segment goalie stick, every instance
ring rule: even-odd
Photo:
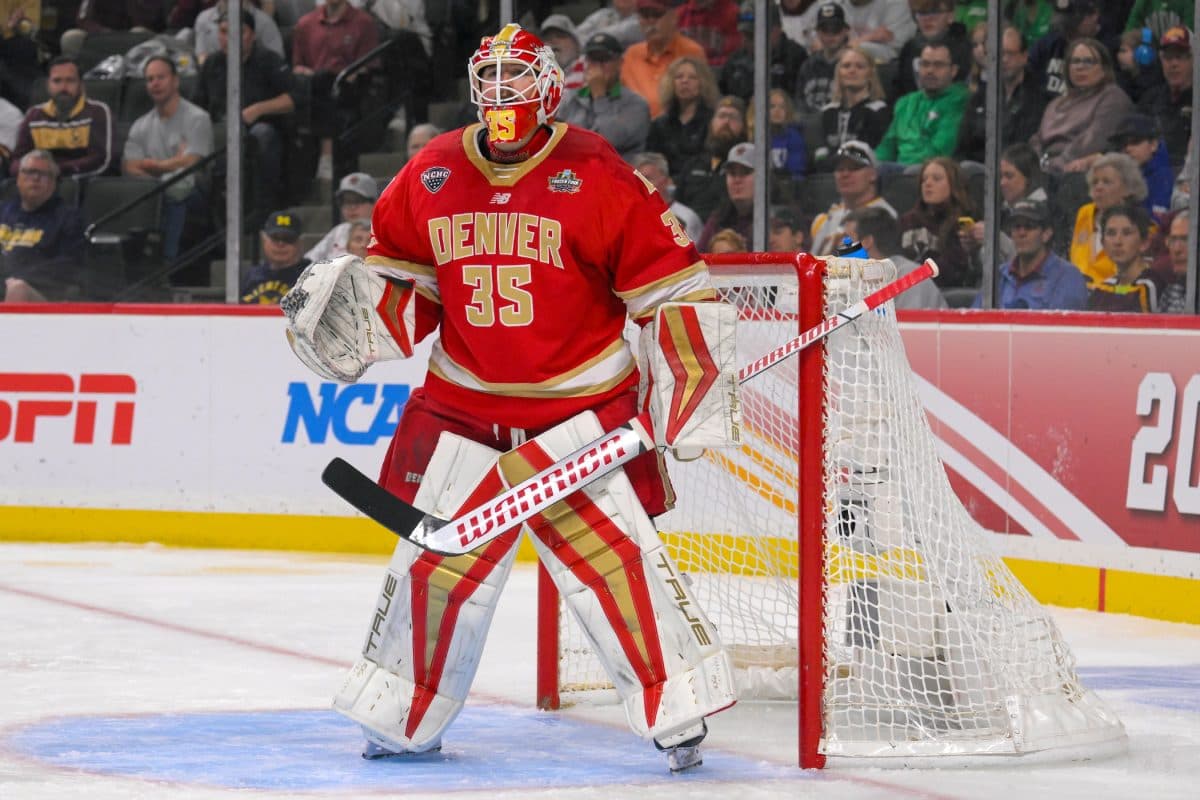
[[[649,412],[642,413],[490,500],[453,520],[444,522],[422,512],[384,489],[343,459],[333,458],[322,473],[323,483],[371,519],[422,548],[443,555],[457,555],[476,549],[541,511],[655,446]],[[886,285],[743,367],[737,376],[741,384],[869,312],[913,286],[938,274],[936,263],[927,259],[920,267]]]

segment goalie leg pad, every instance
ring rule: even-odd
[[[624,472],[618,469],[530,520],[535,548],[567,604],[580,622],[624,703],[630,726],[643,737],[669,741],[680,733],[694,729],[703,717],[734,704],[735,694],[732,669],[715,630],[702,611],[663,546]],[[525,461],[518,472],[501,457],[501,467],[508,482],[525,478],[602,433],[594,414],[582,414],[521,446]]]
[[[460,711],[475,674],[495,607],[514,560],[519,531],[513,531],[470,553],[454,557],[437,556],[399,539],[389,567],[361,656],[333,700],[334,709],[363,725],[369,740],[395,752],[423,752],[439,745],[443,733]],[[417,506],[429,512],[444,502],[453,514],[503,489],[495,469],[496,451],[452,434],[444,433],[419,489]]]
[[[741,428],[735,334],[738,311],[733,306],[723,303],[664,303],[641,334],[640,345],[644,370],[639,394],[649,403],[656,441],[661,446],[690,449],[736,445],[741,443]]]

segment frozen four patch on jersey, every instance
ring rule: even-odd
[[[450,175],[450,169],[442,166],[435,166],[427,169],[421,174],[420,179],[424,186],[432,193],[438,192],[444,185]]]
[[[564,193],[577,193],[582,183],[582,179],[578,178],[571,169],[565,169],[561,172],[548,178],[548,184],[550,191]]]

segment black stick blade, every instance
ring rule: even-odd
[[[328,487],[362,513],[400,537],[408,539],[425,516],[423,512],[387,491],[343,459],[334,457],[322,472],[322,480]]]

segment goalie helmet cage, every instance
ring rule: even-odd
[[[978,765],[1021,755],[1021,762],[1095,757],[1123,751],[1126,737],[1119,719],[1077,678],[1072,655],[1051,618],[988,546],[989,533],[972,520],[949,486],[901,341],[891,302],[742,385],[743,446],[668,465],[678,496],[676,508],[655,520],[661,534],[722,637],[736,667],[739,698],[789,700],[797,704],[799,765],[808,768],[834,763],[879,766]],[[739,307],[738,360],[744,364],[853,304],[897,276],[892,262],[759,253],[707,257],[720,298]],[[547,709],[612,690],[576,620],[563,611],[551,580],[540,570],[538,618],[538,705]]]

